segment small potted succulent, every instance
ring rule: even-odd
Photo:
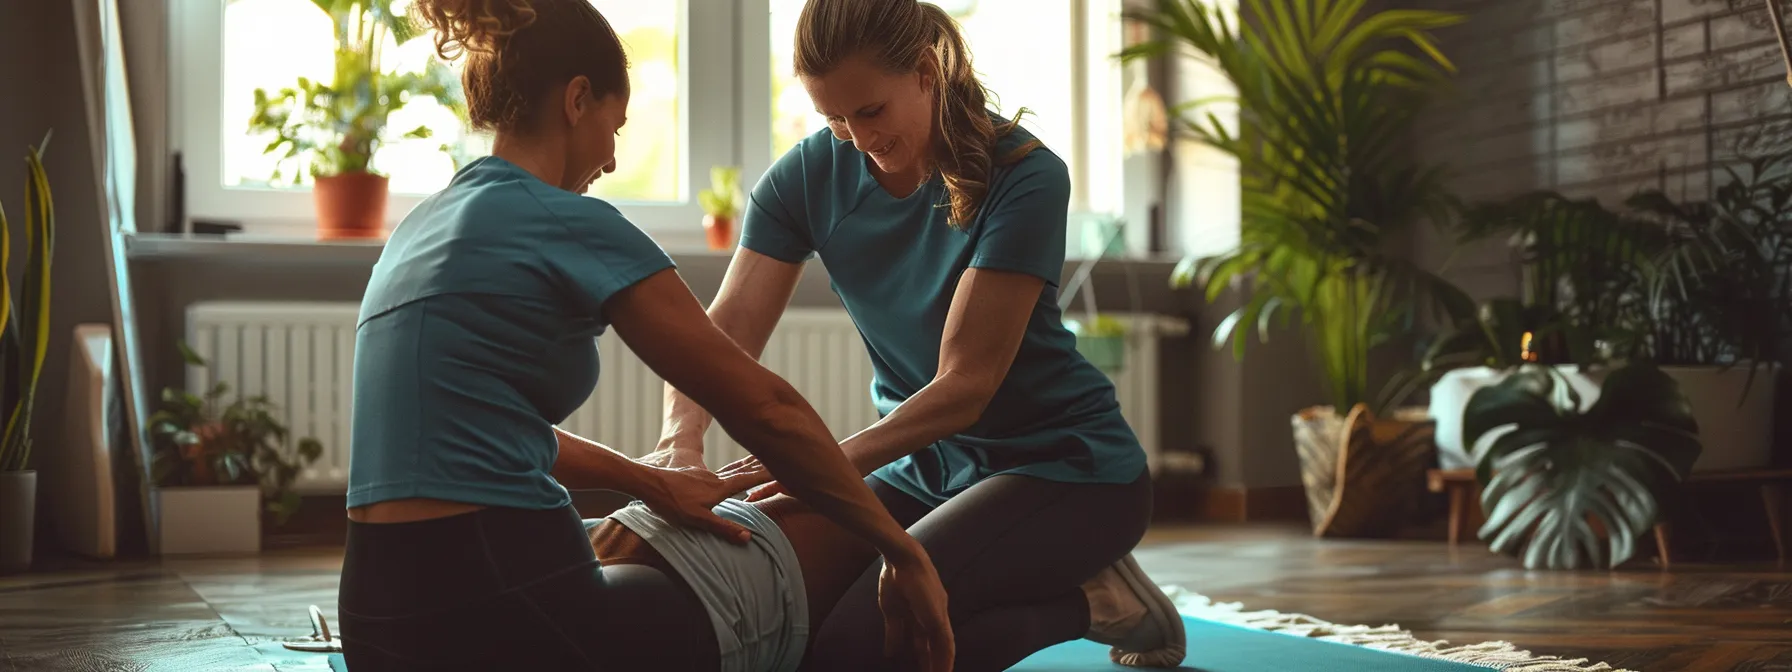
[[[219,381],[202,395],[172,388],[163,390],[161,407],[149,420],[155,452],[153,465],[158,504],[160,553],[167,554],[202,553],[252,553],[260,551],[262,511],[272,514],[274,525],[282,525],[299,508],[300,498],[291,487],[301,468],[314,462],[323,454],[320,442],[308,437],[289,442],[287,428],[277,419],[277,407],[264,396],[242,397],[226,403],[229,386]],[[183,343],[180,347],[188,365],[204,367],[206,362]]]
[[[735,224],[743,205],[743,196],[739,187],[739,168],[732,166],[716,166],[711,169],[711,187],[699,192],[699,201],[706,214],[703,223],[709,248],[713,250],[725,250],[733,247]]]

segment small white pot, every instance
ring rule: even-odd
[[[159,551],[164,555],[199,554],[253,554],[261,551],[261,525],[262,495],[259,486],[164,487],[156,489],[159,514]]]
[[[1677,381],[1692,407],[1698,423],[1703,450],[1694,467],[1695,472],[1730,470],[1767,466],[1772,460],[1774,413],[1779,366],[1776,362],[1753,370],[1753,382],[1749,365],[1745,363],[1725,369],[1714,366],[1662,366],[1661,370]]]

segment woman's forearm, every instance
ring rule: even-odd
[[[731,263],[716,297],[705,313],[710,321],[738,347],[756,361],[760,358],[803,272],[800,265],[777,261],[741,247]],[[702,438],[713,421],[713,415],[671,384],[666,384],[663,397],[664,415],[661,447],[689,447],[702,450]]]
[[[575,490],[596,489],[613,490],[634,497],[641,497],[654,485],[651,469],[606,446],[575,435],[555,427],[559,448],[551,476],[566,487]]]
[[[980,418],[993,391],[984,389],[969,377],[948,372],[938,377],[883,418],[841,442],[841,449],[863,476],[904,456],[914,453],[970,427]]]

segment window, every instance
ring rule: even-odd
[[[304,78],[328,82],[334,70],[336,39],[332,19],[311,0],[175,0],[171,31],[174,73],[182,94],[173,98],[170,118],[180,120],[174,134],[187,174],[187,207],[191,218],[239,221],[252,233],[305,235],[311,227],[310,176],[306,165],[267,151],[276,134],[251,128],[257,89],[275,97]],[[693,186],[707,184],[709,166],[734,160],[727,140],[687,132],[696,120],[713,127],[726,119],[732,93],[716,86],[692,87],[691,69],[703,63],[710,72],[721,72],[733,44],[726,41],[706,47],[688,43],[691,24],[684,1],[591,0],[620,36],[631,59],[631,94],[628,125],[617,143],[618,170],[597,180],[589,194],[615,203],[645,228],[701,227]],[[426,95],[414,95],[388,117],[385,138],[369,167],[390,177],[389,221],[396,222],[421,198],[445,186],[461,164],[491,151],[491,135],[471,130],[452,110]],[[426,32],[400,44],[387,35],[379,53],[383,72],[424,73],[428,67],[445,67],[457,91],[464,57],[444,65],[435,53],[433,33]],[[413,0],[394,0],[394,13],[409,12]],[[428,129],[427,137],[408,137],[411,129]]]
[[[618,141],[618,170],[594,183],[591,195],[609,200],[668,247],[700,247],[703,234],[697,192],[708,185],[711,166],[740,166],[743,189],[749,189],[772,161],[802,137],[825,126],[791,72],[791,49],[800,0],[591,0],[619,32],[632,60],[629,121]],[[251,130],[257,88],[276,94],[304,77],[327,81],[333,72],[335,40],[331,20],[312,0],[170,0],[171,140],[184,168],[188,218],[239,222],[252,234],[309,236],[315,228],[309,178],[305,167],[266,152],[271,136]],[[996,111],[1009,115],[1022,106],[1032,111],[1022,122],[1072,166],[1074,212],[1122,215],[1123,179],[1126,172],[1121,125],[1122,73],[1112,55],[1120,46],[1119,0],[939,0],[960,22]],[[396,224],[422,197],[445,186],[460,164],[490,152],[491,136],[470,130],[451,110],[427,96],[412,96],[388,118],[388,134],[370,167],[391,176],[388,221]],[[380,54],[386,71],[420,72],[439,63],[430,34],[400,43],[387,39]],[[446,65],[457,88],[462,58]],[[1083,248],[1073,216],[1071,254]],[[419,127],[430,129],[426,137],[398,137]],[[414,0],[394,0],[394,11],[407,11]]]

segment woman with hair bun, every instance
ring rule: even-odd
[[[795,31],[794,70],[827,124],[776,161],[751,192],[738,249],[708,315],[743,349],[758,357],[791,297],[806,261],[818,256],[871,353],[874,375],[871,391],[881,419],[839,444],[890,512],[926,547],[945,583],[955,632],[958,670],[1002,670],[1052,644],[1082,638],[1110,645],[1113,660],[1132,666],[1174,667],[1185,657],[1184,629],[1174,606],[1129,556],[1149,524],[1152,497],[1144,450],[1121,413],[1111,381],[1079,354],[1057,306],[1058,282],[1063,275],[1070,185],[1066,164],[1025,130],[989,109],[960,28],[939,6],[914,0],[807,0]],[[878,563],[873,561],[815,632],[811,669],[867,671],[890,667],[879,653],[885,634],[878,615]],[[671,466],[701,466],[708,414],[699,400],[669,389],[664,434],[651,462]],[[763,472],[763,458],[749,458],[717,472],[726,477]],[[760,500],[798,485],[781,479],[748,497]]]
[[[347,544],[338,599],[346,662],[355,670],[743,670],[788,640],[757,641],[712,621],[713,584],[682,581],[649,564],[600,564],[566,488],[617,490],[637,498],[654,515],[630,520],[672,522],[742,554],[735,571],[792,571],[774,527],[721,504],[729,496],[770,480],[770,473],[720,478],[706,470],[648,465],[557,428],[594,390],[600,364],[592,339],[611,327],[651,369],[715,417],[814,511],[875,548],[887,564],[878,591],[893,639],[927,670],[948,670],[954,653],[943,588],[925,550],[897,524],[850,465],[817,414],[791,386],[742,353],[709,320],[663,250],[605,201],[580,195],[616,165],[615,138],[625,123],[629,93],[626,55],[610,24],[585,0],[417,0],[417,10],[436,32],[437,50],[445,59],[466,54],[464,84],[471,122],[496,134],[493,154],[470,163],[406,217],[386,243],[363,299],[356,335]]]

